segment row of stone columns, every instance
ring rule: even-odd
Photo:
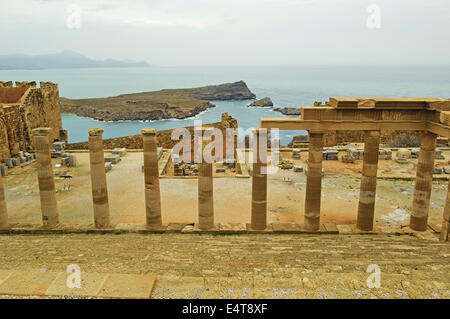
[[[434,165],[436,141],[436,135],[425,131],[421,139],[421,147],[419,156],[410,226],[413,230],[426,231]],[[43,224],[47,229],[58,226],[59,218],[51,158],[49,138],[50,128],[38,128],[33,130],[33,135],[38,167],[38,179]],[[380,137],[380,131],[366,131],[363,165],[357,221],[357,227],[362,230],[372,230],[374,217],[378,156]],[[110,227],[110,217],[107,186],[102,135],[104,129],[94,128],[89,130],[89,142],[91,177],[95,227],[106,228]],[[157,146],[156,129],[146,127],[142,132],[144,152],[144,169],[146,216],[146,224],[151,229],[159,229],[162,225]],[[252,177],[251,229],[264,230],[267,226],[267,145],[261,144],[267,141],[266,131],[255,127],[254,132],[254,160]],[[306,230],[315,231],[320,229],[320,214],[323,138],[323,132],[310,132],[310,143],[308,159],[308,169],[306,186],[304,226]],[[207,161],[203,149],[211,140],[203,137],[205,130],[202,135],[202,160],[199,164],[198,183],[198,215],[200,229],[210,229],[214,227],[213,173],[212,164]],[[8,226],[8,216],[4,192],[3,178],[0,178],[0,229]],[[447,241],[450,221],[450,182],[440,238]]]
[[[376,189],[376,182],[378,158],[380,135],[380,131],[365,131],[365,141],[363,165],[359,202],[358,208],[357,227],[362,230],[373,230],[373,225]],[[305,198],[304,223],[305,230],[316,231],[320,229],[321,190],[322,174],[323,142],[324,132],[309,131],[309,138],[308,163]]]
[[[436,144],[436,135],[430,132],[423,132],[421,139],[421,144],[416,175],[413,204],[410,220],[410,228],[419,231],[423,231],[427,229],[429,207],[431,194]],[[357,220],[357,228],[366,231],[373,230],[376,190],[377,171],[380,137],[380,131],[365,131],[365,140],[363,164]],[[305,201],[305,217],[304,221],[305,229],[314,231],[319,229],[320,225],[320,211],[322,168],[323,132],[315,132],[309,131],[309,137],[310,141],[309,145],[308,166]],[[447,196],[447,200],[445,208],[441,233],[441,240],[447,240],[449,231],[450,211],[450,182]]]
[[[264,230],[267,226],[267,175],[266,171],[267,167],[267,145],[262,144],[267,142],[267,132],[258,128],[254,128],[253,131],[254,142],[252,178],[252,192],[251,215],[251,222],[250,227],[254,230]],[[214,208],[213,173],[213,164],[205,158],[206,154],[204,151],[206,145],[211,142],[210,135],[207,133],[210,128],[204,128],[200,136],[201,142],[196,144],[201,148],[202,160],[198,165],[198,229],[214,229]]]

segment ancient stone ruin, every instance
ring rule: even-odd
[[[27,152],[34,149],[33,141],[31,132],[34,128],[43,127],[47,127],[52,129],[49,137],[51,144],[54,141],[67,141],[67,132],[63,130],[61,119],[59,95],[58,85],[50,82],[40,82],[40,87],[36,87],[36,82],[15,82],[15,87],[11,81],[5,82],[0,82],[0,162],[7,158],[19,156],[19,152]]]
[[[425,98],[331,98],[329,103],[312,107],[303,107],[301,118],[262,118],[260,128],[253,128],[254,143],[253,150],[256,160],[253,165],[252,178],[251,222],[247,227],[247,231],[265,232],[274,229],[275,225],[268,225],[267,220],[267,143],[260,143],[260,136],[267,133],[266,129],[297,130],[307,130],[309,134],[308,160],[305,169],[307,175],[303,225],[291,224],[288,229],[300,232],[323,232],[321,221],[321,193],[323,173],[322,164],[323,159],[336,159],[336,151],[330,150],[324,154],[324,137],[327,133],[340,131],[363,132],[365,144],[362,155],[363,165],[356,227],[362,231],[373,231],[377,180],[377,170],[380,153],[379,145],[381,135],[395,130],[408,131],[421,131],[421,143],[419,151],[412,210],[409,225],[412,230],[425,231],[428,226],[428,216],[436,150],[436,141],[438,136],[450,137],[450,100]],[[162,219],[158,164],[157,131],[152,128],[142,129],[141,140],[143,145],[146,224],[147,230],[163,232],[169,229]],[[36,151],[43,225],[49,229],[58,226],[58,211],[50,155],[50,142],[54,137],[51,128],[35,128],[32,132],[34,146]],[[90,129],[89,134],[89,146],[95,227],[106,228],[110,227],[107,185],[103,150],[102,129]],[[214,220],[214,196],[212,164],[200,162],[198,169],[198,219],[197,230],[213,230],[218,228]],[[450,183],[441,230],[441,240],[447,241],[450,222]],[[2,185],[0,183],[0,227],[8,227],[7,214]],[[203,133],[211,128],[205,127]]]
[[[293,118],[275,119],[261,118],[261,128],[274,128],[288,130],[308,130],[310,139],[305,204],[305,228],[312,230],[319,230],[320,210],[323,148],[325,135],[339,131],[363,132],[365,138],[363,165],[357,221],[357,227],[362,230],[369,231],[373,229],[377,171],[380,137],[382,133],[397,131],[422,131],[421,142],[416,177],[412,212],[410,219],[410,228],[417,231],[426,231],[428,224],[428,213],[429,209],[436,148],[436,141],[438,136],[450,137],[450,99],[420,98],[330,98],[330,102],[325,105],[318,104],[313,107],[302,107],[300,119]],[[448,193],[443,219],[441,234],[441,240],[447,240],[450,218],[450,193]]]

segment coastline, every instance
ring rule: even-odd
[[[184,89],[166,89],[158,91],[154,91],[126,94],[122,94],[117,96],[100,98],[76,99],[60,98],[61,108],[61,114],[74,114],[80,116],[87,117],[101,121],[146,121],[170,119],[177,119],[184,120],[195,116],[211,108],[217,107],[211,101],[253,100],[256,96],[249,89],[243,80],[238,82]]]

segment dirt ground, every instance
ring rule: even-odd
[[[144,180],[142,171],[143,155],[137,152],[130,152],[107,175],[112,223],[145,223],[144,188]],[[359,194],[360,173],[363,161],[358,161],[354,164],[345,164],[338,161],[324,161],[323,165],[325,172],[322,185],[322,221],[340,224],[354,223],[356,218]],[[75,227],[93,225],[93,213],[89,171],[89,153],[76,153],[79,165],[75,168],[57,168],[54,173],[73,174],[70,190],[63,190],[64,180],[56,178],[57,196],[61,223]],[[304,173],[280,170],[277,174],[268,176],[268,218],[270,223],[279,222],[290,222],[303,223],[304,200],[306,178]],[[23,226],[41,226],[41,218],[36,168],[35,163],[24,168],[13,168],[6,180],[6,196],[11,223],[18,223]],[[234,222],[238,223],[250,222],[251,178],[215,178],[214,184],[215,219],[217,223]],[[413,180],[378,180],[377,195],[375,218],[378,225],[399,225],[408,223],[414,187]],[[197,179],[164,178],[160,180],[161,186],[163,223],[176,222],[197,222]],[[447,181],[434,181],[430,210],[430,223],[441,223],[447,190]],[[402,165],[393,161],[379,161],[379,176],[387,170],[404,171],[406,175],[414,177],[415,162]],[[304,161],[307,154],[305,152],[297,163],[306,167]],[[60,161],[55,158],[54,165]]]

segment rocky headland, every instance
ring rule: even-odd
[[[245,82],[239,80],[239,82],[185,89],[168,89],[157,91],[128,94],[125,94],[113,97],[84,99],[73,99],[61,98],[61,111],[64,113],[72,113],[80,116],[93,118],[99,120],[109,121],[128,120],[157,120],[174,118],[178,119],[182,119],[194,116],[199,113],[216,106],[208,101],[221,100],[238,100],[255,99],[255,95],[248,88]]]

